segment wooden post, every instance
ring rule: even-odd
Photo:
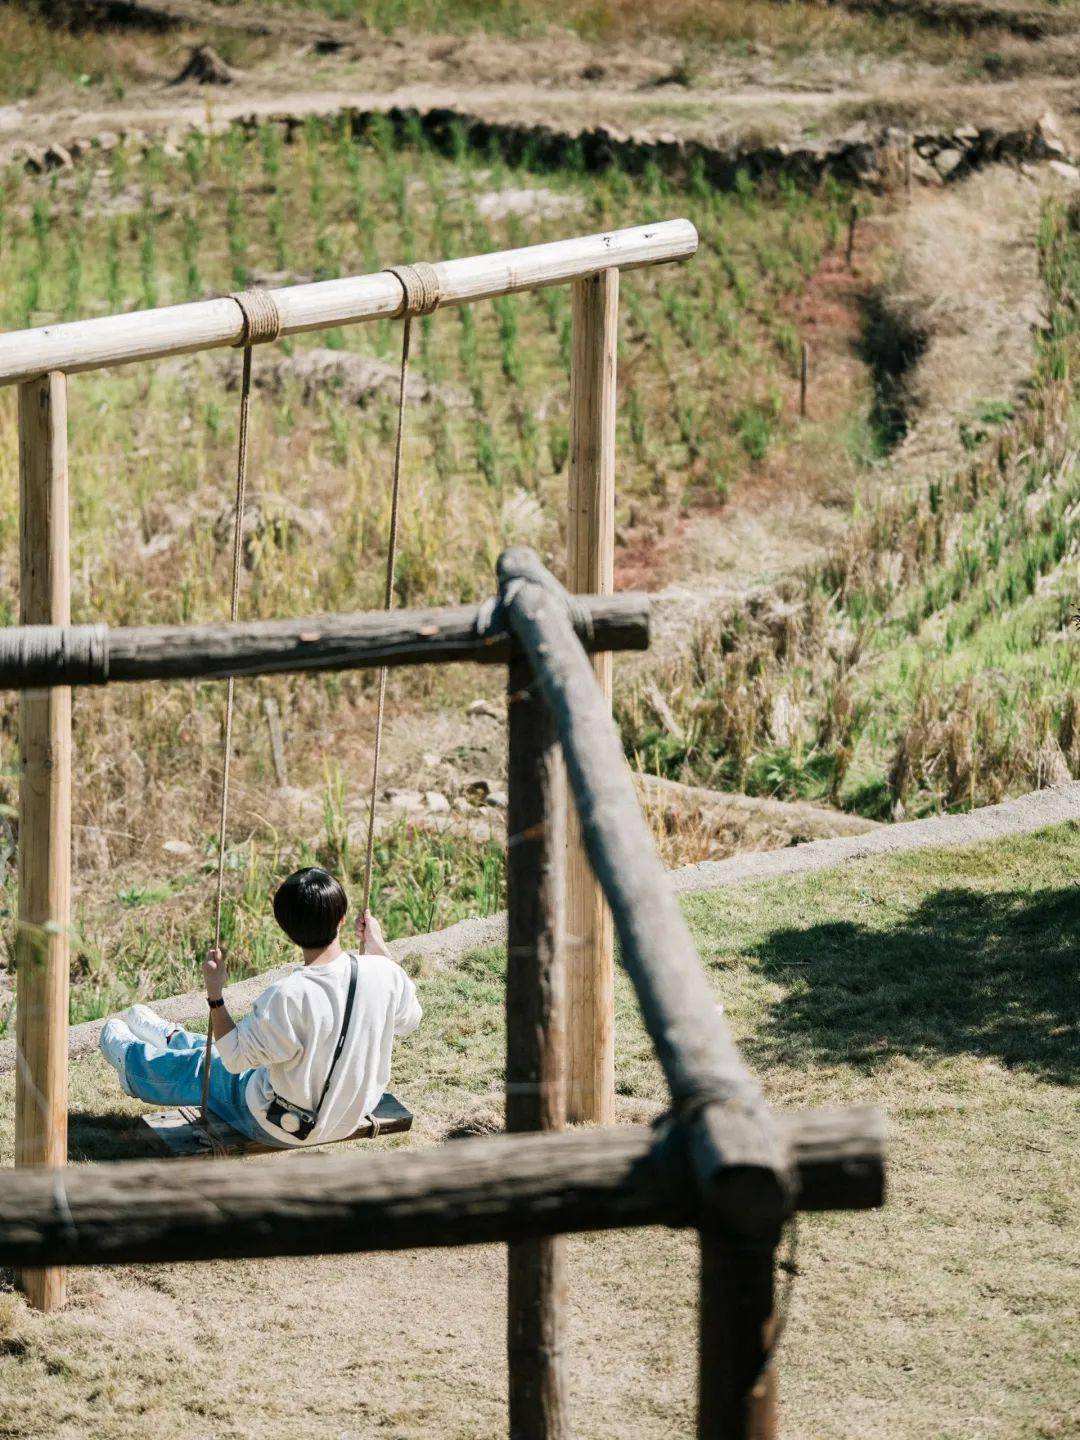
[[[21,771],[18,861],[19,901],[16,941],[18,1069],[16,1087],[15,1164],[61,1166],[67,1159],[67,1060],[70,903],[71,763],[71,689],[59,687],[22,694],[20,716]],[[20,616],[23,624],[70,624],[69,536],[65,375],[55,372],[19,386],[20,496]],[[65,1288],[62,1268],[24,1270],[20,1279],[31,1305],[46,1312],[63,1305]]]
[[[269,694],[263,697],[263,708],[267,720],[273,766],[278,787],[282,789],[287,788],[288,780],[283,734],[281,724],[280,709],[275,698]]]
[[[807,397],[809,362],[809,343],[803,340],[801,348],[800,383],[800,417],[805,418],[807,414]]]
[[[774,1250],[770,1245],[737,1243],[713,1232],[701,1230],[698,1440],[776,1440],[776,1376],[770,1352],[774,1334],[773,1295]]]
[[[525,661],[518,659],[509,668],[509,801],[507,825],[508,953],[506,993],[507,1038],[506,1125],[507,1131],[556,1130],[563,1128],[565,1109],[564,851],[566,783],[553,720]],[[567,1432],[563,1337],[565,1306],[565,1242],[561,1236],[514,1241],[508,1248],[509,1432],[512,1440],[560,1440]]]
[[[616,371],[619,271],[611,269],[573,283],[567,587],[572,593],[605,594],[613,589]],[[568,1029],[569,1041],[568,1118],[575,1122],[611,1123],[614,1105],[614,1061],[613,932],[610,912],[584,852],[576,812],[571,804],[567,827]],[[608,701],[611,697],[611,655],[598,653],[593,660],[595,672]]]

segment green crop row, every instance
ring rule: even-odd
[[[1051,201],[1043,215],[1039,242],[1051,311],[1028,404],[960,474],[901,494],[889,494],[854,520],[841,549],[803,580],[707,622],[666,686],[684,726],[680,739],[658,729],[640,695],[627,699],[624,716],[631,752],[650,770],[783,797],[828,799],[878,818],[995,801],[1008,792],[1080,774],[1080,597],[1075,586],[1080,545],[1080,465],[1077,460],[1077,377],[1080,354],[1080,210]]]

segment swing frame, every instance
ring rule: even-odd
[[[615,371],[618,283],[620,271],[685,260],[695,253],[699,239],[691,221],[677,219],[433,264],[441,309],[564,283],[572,287],[567,578],[571,590],[602,594],[612,589],[614,538]],[[20,505],[20,624],[69,626],[70,594],[67,403],[68,376],[108,367],[243,344],[247,323],[235,299],[221,298],[0,334],[0,385],[18,385]],[[66,1162],[69,938],[71,925],[71,702],[68,684],[56,684],[21,698],[20,739],[23,761],[20,791],[19,903],[16,947],[18,1076],[16,1090],[16,1164],[60,1165]],[[613,967],[610,917],[570,814],[567,844],[568,924],[583,943],[571,955],[567,1112],[572,1120],[610,1121],[614,1097]],[[400,277],[387,271],[272,290],[282,336],[401,316],[405,307]],[[27,1294],[35,1308],[50,1311],[65,1300],[61,1270],[25,1276]],[[598,654],[593,663],[610,699],[610,661]]]

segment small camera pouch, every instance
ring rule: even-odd
[[[266,1119],[294,1139],[302,1141],[308,1138],[318,1121],[318,1113],[303,1108],[281,1098],[275,1093],[266,1113]]]

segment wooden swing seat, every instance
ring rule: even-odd
[[[210,1115],[204,1125],[198,1107],[182,1107],[141,1116],[158,1147],[171,1158],[194,1158],[210,1156],[237,1156],[289,1153],[281,1149],[245,1136],[218,1118]],[[382,1097],[373,1113],[376,1124],[367,1123],[348,1136],[334,1143],[410,1131],[414,1115],[394,1096],[387,1091]],[[291,1147],[291,1149],[314,1149],[318,1146]]]

